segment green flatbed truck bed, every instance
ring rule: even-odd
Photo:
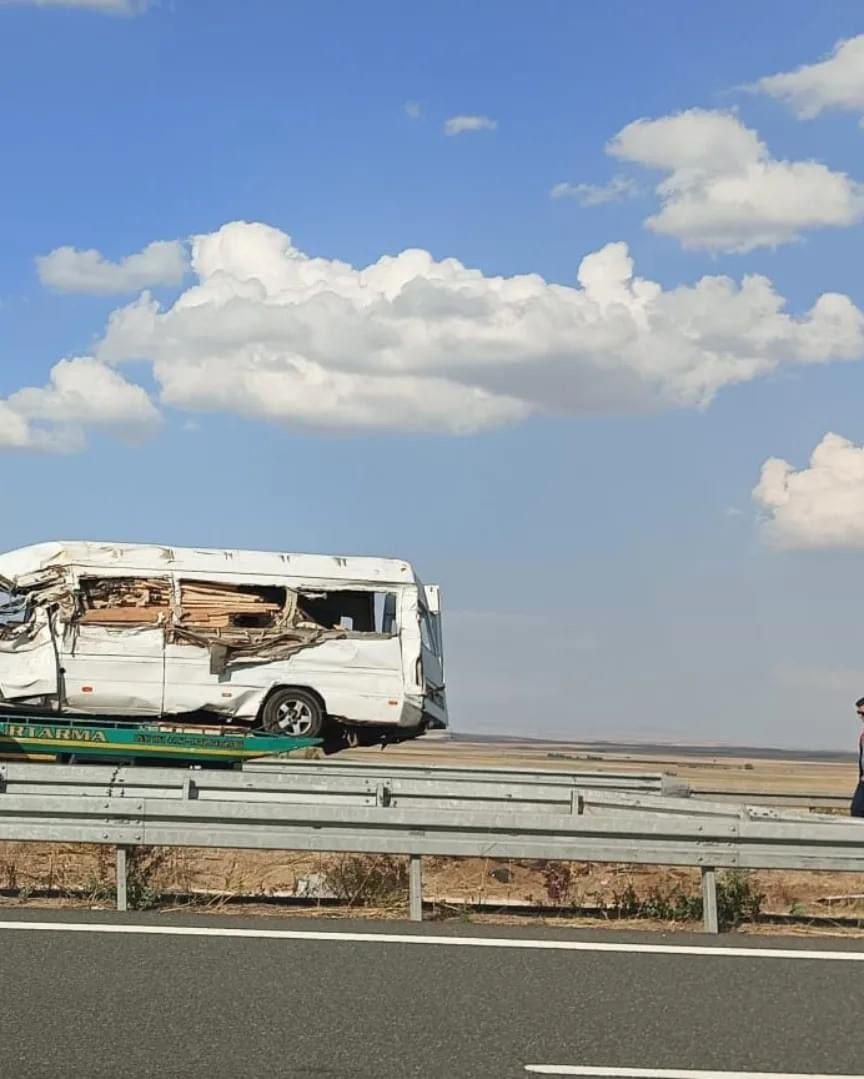
[[[98,759],[171,762],[187,764],[234,764],[253,758],[283,753],[320,744],[320,739],[256,733],[218,728],[196,729],[192,726],[162,722],[142,724],[109,719],[86,719],[18,715],[0,717],[0,755],[69,761],[90,761]]]

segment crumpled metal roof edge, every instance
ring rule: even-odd
[[[0,584],[13,585],[20,578],[55,566],[78,565],[87,568],[116,570],[121,567],[157,574],[167,568],[198,574],[270,576],[290,576],[326,580],[380,581],[384,583],[419,583],[412,566],[404,560],[363,556],[348,556],[243,550],[174,547],[165,545],[83,541],[52,541],[28,546],[0,554]]]

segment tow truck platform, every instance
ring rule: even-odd
[[[284,753],[320,745],[322,739],[289,736],[167,722],[135,723],[110,718],[82,719],[69,717],[8,714],[0,717],[0,756],[70,763],[103,760],[143,763],[148,761],[194,765],[235,765],[245,760]]]

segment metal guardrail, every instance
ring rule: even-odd
[[[712,789],[692,790],[694,797],[759,805],[787,806],[791,808],[808,808],[816,810],[838,810],[848,812],[852,794],[829,794],[822,792],[794,791],[772,791],[721,789]]]
[[[485,780],[477,769],[455,776],[449,771],[422,770],[419,776],[406,769],[332,769],[328,765],[313,767],[290,767],[268,770],[221,771],[204,769],[192,771],[164,768],[85,766],[41,766],[14,762],[0,765],[0,788],[4,793],[49,796],[68,795],[124,798],[195,799],[202,801],[276,802],[338,806],[447,809],[464,811],[517,809],[534,813],[570,813],[576,790],[587,805],[614,804],[606,796],[621,792],[609,784],[584,788],[553,773],[547,782],[541,774],[513,772],[509,782],[495,770]],[[666,795],[649,793],[668,791],[658,777],[643,777],[623,789],[630,794],[646,790],[644,806]],[[683,798],[687,788],[673,787]]]
[[[583,789],[599,788],[671,795],[685,795],[690,793],[689,785],[673,776],[660,772],[544,770],[531,770],[501,767],[484,767],[362,763],[346,761],[325,761],[282,760],[275,758],[261,758],[243,764],[244,773],[264,773],[289,775],[355,776],[462,782],[489,782],[573,786]]]
[[[103,843],[117,846],[118,906],[125,910],[126,851],[129,846],[148,845],[398,854],[410,856],[411,916],[421,916],[421,856],[428,855],[681,865],[701,867],[706,929],[717,931],[715,868],[756,868],[864,871],[864,832],[859,821],[656,794],[583,787],[572,781],[536,782],[439,778],[353,775],[324,765],[324,770],[232,772],[96,767],[84,768],[11,763],[0,766],[0,840]]]

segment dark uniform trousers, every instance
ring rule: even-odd
[[[859,739],[858,757],[859,773],[859,780],[853,796],[850,808],[850,813],[852,817],[864,817],[864,730],[862,730]]]

